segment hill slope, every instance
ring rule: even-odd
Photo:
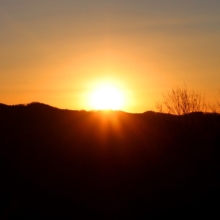
[[[189,215],[192,211],[197,217],[212,213],[218,210],[215,200],[219,195],[219,157],[220,135],[219,131],[220,115],[212,114],[195,113],[184,116],[175,116],[150,112],[139,114],[133,114],[117,111],[101,111],[93,112],[62,110],[38,103],[26,105],[10,106],[0,105],[0,136],[1,144],[0,148],[1,194],[1,218],[17,219],[19,217],[25,219],[36,219],[61,217],[70,216],[84,219],[94,217],[100,219],[114,219],[148,217],[181,214]]]

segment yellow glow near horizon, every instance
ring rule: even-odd
[[[99,86],[92,92],[92,93],[90,97],[91,106],[93,109],[100,110],[105,110],[109,109],[113,110],[117,110],[121,109],[124,105],[125,98],[122,91],[114,85],[110,84],[104,84]]]

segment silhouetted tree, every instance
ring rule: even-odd
[[[164,95],[163,94],[163,98],[162,102],[157,103],[156,106],[157,110],[161,112],[173,114],[178,115],[183,115],[194,112],[203,112],[206,110],[205,95],[202,94],[193,90],[188,90],[187,86],[185,85],[181,87],[179,87],[173,88],[171,91]]]
[[[220,113],[220,90],[219,92],[219,96],[217,100],[215,101],[217,102],[211,105],[210,106],[211,111],[214,113]]]

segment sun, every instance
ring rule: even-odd
[[[103,84],[95,89],[92,93],[90,99],[92,108],[98,110],[110,110],[108,109],[114,110],[118,110],[122,108],[124,103],[124,97],[122,91],[114,85],[110,84]]]

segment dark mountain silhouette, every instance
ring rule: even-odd
[[[0,218],[5,219],[74,219],[133,219],[163,217],[167,215],[176,217],[189,216],[199,217],[207,215],[209,217],[215,214],[219,215],[218,208],[218,201],[220,189],[219,167],[220,131],[219,133],[220,115],[216,114],[193,113],[182,116],[178,116],[152,112],[146,112],[142,114],[134,114],[118,111],[79,111],[63,110],[39,103],[30,103],[32,104],[9,106],[0,103],[0,200]]]

